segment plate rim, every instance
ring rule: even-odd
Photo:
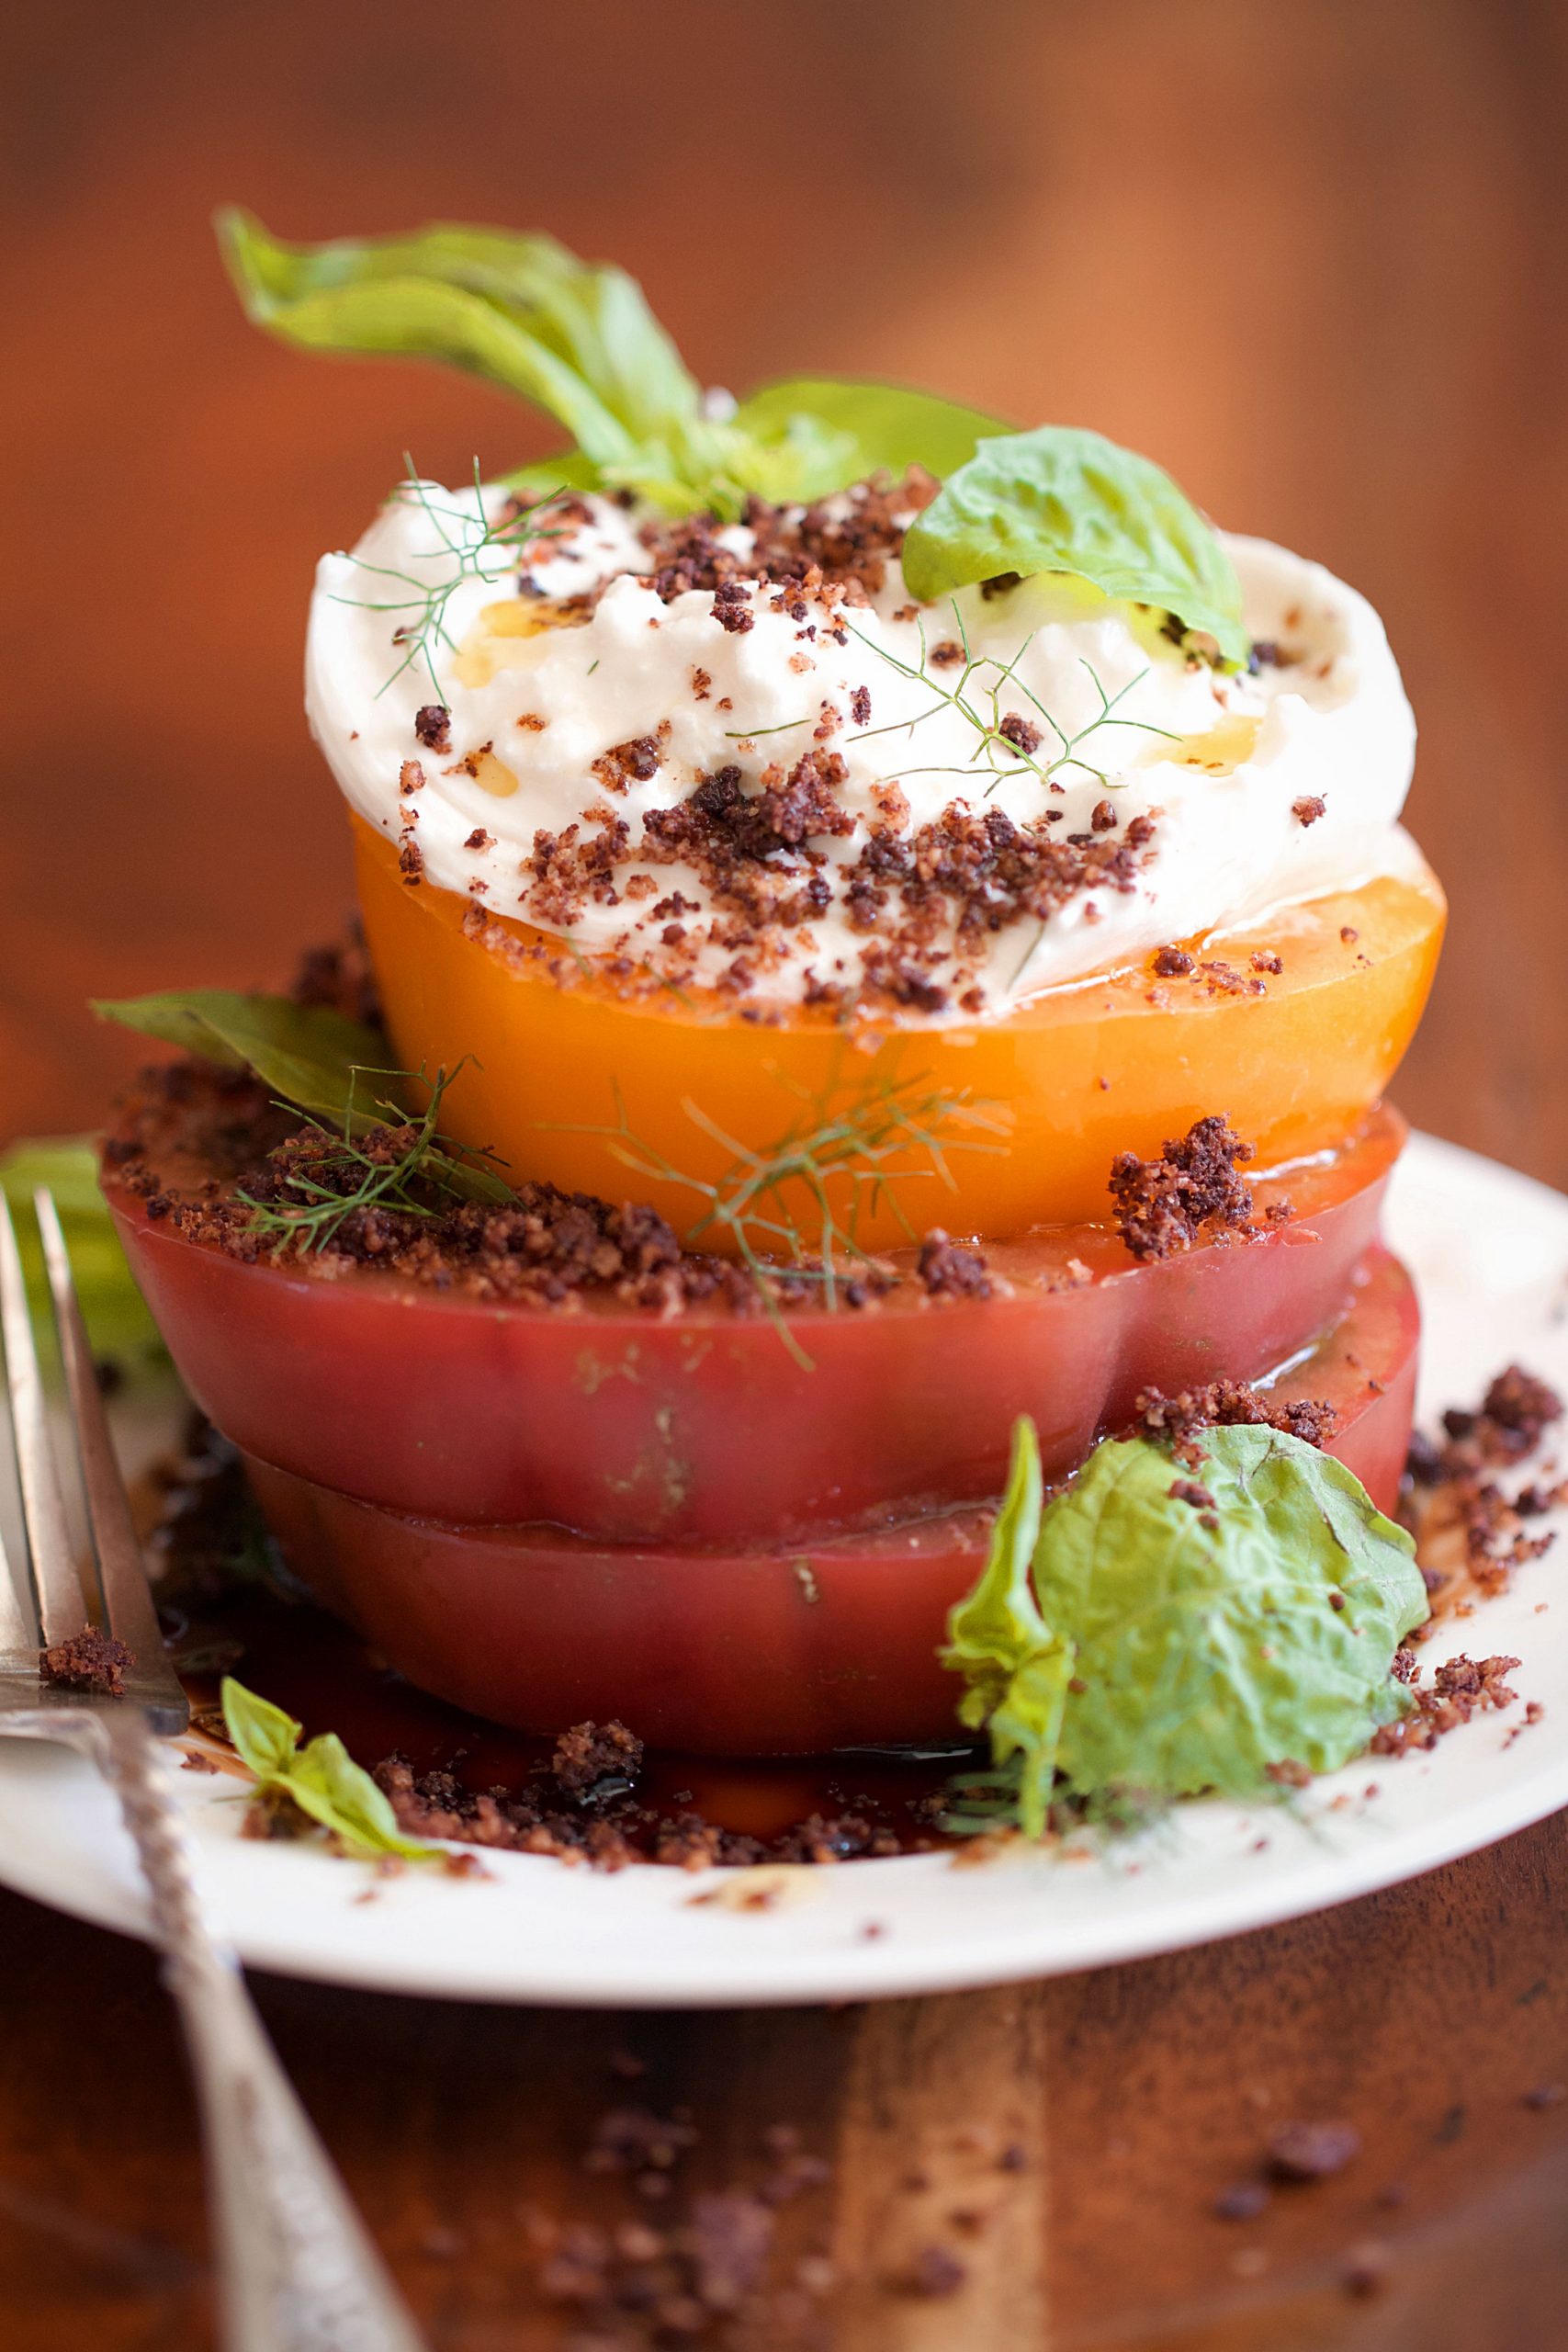
[[[366,1882],[321,1881],[344,1891],[333,1904],[279,1904],[276,1929],[242,1923],[237,1939],[244,1964],[265,1972],[351,1989],[492,2004],[642,2008],[772,2007],[957,1991],[1112,1966],[1277,1926],[1402,1883],[1526,1830],[1568,1804],[1568,1733],[1559,1750],[1543,1742],[1539,1765],[1506,1785],[1345,1852],[1323,1854],[1280,1871],[1183,1894],[1176,1879],[1149,1903],[1021,1929],[1001,1921],[975,1948],[853,1939],[805,1952],[781,1951],[770,1967],[765,1946],[748,1944],[740,1969],[723,1948],[661,1963],[659,1982],[638,1984],[630,1972],[554,1973],[539,1948],[452,1938],[447,1965],[412,1965],[390,1927],[396,1903],[378,1914],[378,1934],[363,1946],[335,1944],[330,1923]],[[12,1844],[0,1809],[0,1884],[92,1924],[146,1939],[151,1929],[141,1894],[87,1838],[57,1867],[37,1845]],[[1559,1224],[1568,1255],[1568,1193],[1463,1145],[1416,1130],[1393,1175],[1393,1224],[1412,1174],[1435,1187],[1446,1170],[1463,1185],[1511,1193]],[[850,1861],[834,1866],[835,1883],[854,1884],[870,1913],[887,1904],[890,1877],[952,1871],[946,1852]],[[522,1891],[564,1867],[545,1856],[487,1855],[486,1864]],[[252,1846],[242,1869],[280,1863],[344,1871],[343,1862],[289,1849]],[[697,1873],[660,1872],[671,1903],[721,1883],[734,1873],[710,1869]],[[1047,1857],[1021,1857],[995,1867],[1048,1872],[1063,1865]],[[213,1884],[231,1874],[240,1840],[222,1840]],[[0,1742],[0,1781],[11,1778],[10,1756],[22,1743]],[[451,1895],[467,1903],[483,1889],[454,1883]],[[761,1919],[736,1928],[750,1938],[766,1928]],[[197,1838],[199,1865],[214,1849]],[[606,1946],[617,1922],[606,1916]],[[188,1792],[199,1801],[210,1783]]]

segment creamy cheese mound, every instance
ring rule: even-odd
[[[722,592],[660,582],[637,514],[594,496],[553,510],[522,548],[504,489],[400,488],[353,552],[322,558],[310,616],[306,698],[310,721],[350,806],[395,842],[420,880],[674,984],[716,985],[759,1008],[835,1000],[958,1022],[1330,890],[1420,867],[1398,820],[1413,769],[1415,724],[1380,620],[1366,601],[1320,566],[1261,540],[1227,536],[1258,651],[1250,673],[1226,676],[1163,634],[1162,616],[1055,577],[916,608],[894,557],[862,581],[793,588],[747,575],[754,537],[740,525],[715,535],[739,569]]]

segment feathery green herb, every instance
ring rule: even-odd
[[[844,626],[863,643],[905,677],[929,689],[935,697],[930,707],[910,718],[850,734],[844,740],[849,743],[915,729],[949,708],[972,726],[977,738],[968,763],[987,763],[992,772],[986,797],[1004,780],[1029,773],[1044,784],[1068,767],[1082,770],[1106,789],[1116,789],[1108,774],[1082,756],[1078,747],[1103,728],[1127,728],[1174,741],[1180,740],[1173,731],[1120,712],[1122,705],[1149,673],[1147,667],[1110,696],[1091,663],[1082,661],[1101,706],[1087,723],[1070,733],[1016,673],[1038,631],[1031,631],[1010,659],[973,651],[961,607],[954,597],[950,604],[964,658],[962,672],[951,688],[932,673],[923,616],[917,622],[921,655],[918,667],[905,662],[846,619]],[[1002,692],[1010,685],[1033,707],[1055,737],[1058,748],[1043,760],[1025,751],[1003,729]],[[951,767],[899,767],[897,777],[930,773],[953,774]]]
[[[351,1214],[376,1207],[425,1218],[441,1213],[424,1195],[434,1191],[444,1207],[453,1199],[471,1196],[468,1180],[478,1171],[472,1159],[442,1145],[438,1122],[442,1100],[456,1072],[440,1071],[429,1084],[429,1102],[418,1121],[400,1121],[398,1104],[385,1101],[375,1107],[380,1118],[369,1127],[351,1095],[339,1132],[312,1117],[307,1121],[324,1147],[311,1157],[299,1157],[295,1148],[277,1178],[284,1199],[264,1200],[238,1188],[234,1198],[252,1211],[251,1227],[257,1234],[301,1252],[328,1249]]]
[[[716,1180],[703,1180],[681,1169],[634,1133],[616,1091],[616,1125],[573,1130],[607,1137],[615,1157],[645,1181],[693,1192],[705,1205],[684,1237],[689,1247],[710,1236],[726,1238],[752,1275],[790,1353],[807,1370],[812,1362],[780,1314],[773,1289],[781,1274],[818,1286],[824,1306],[835,1309],[852,1269],[874,1262],[857,1237],[860,1224],[886,1200],[911,1241],[918,1236],[898,1195],[904,1182],[932,1181],[953,1190],[950,1152],[1000,1151],[1011,1121],[1002,1107],[973,1099],[966,1093],[931,1088],[919,1077],[875,1082],[835,1107],[831,1096],[799,1096],[801,1110],[774,1142],[754,1152],[724,1132],[691,1100],[682,1107],[697,1130],[733,1156]],[[792,1193],[812,1204],[809,1226],[791,1209]]]
[[[411,616],[398,625],[392,641],[403,657],[378,691],[378,699],[412,667],[423,667],[437,703],[451,702],[437,667],[437,653],[456,649],[446,621],[452,595],[468,580],[490,585],[513,577],[525,552],[537,543],[561,537],[568,526],[550,517],[559,490],[548,491],[491,522],[483,512],[483,487],[477,460],[474,466],[476,514],[437,503],[409,456],[404,455],[408,490],[431,524],[440,544],[427,558],[410,558],[440,566],[439,577],[423,577],[402,568],[376,564],[355,554],[350,559],[357,568],[403,593],[361,598],[335,596],[331,600],[356,609]]]
[[[330,1116],[340,1127],[345,1151],[372,1128],[412,1125],[421,1139],[404,1179],[416,1176],[456,1196],[503,1204],[513,1197],[511,1189],[479,1155],[440,1136],[432,1122],[434,1106],[464,1065],[429,1080],[424,1073],[389,1069],[385,1066],[386,1040],[379,1032],[321,1006],[304,1006],[285,996],[195,990],[93,1003],[101,1017],[229,1068],[249,1070],[288,1106]],[[382,1081],[381,1094],[367,1096],[362,1082],[367,1078]],[[424,1112],[414,1109],[421,1090],[430,1096]]]

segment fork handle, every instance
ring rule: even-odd
[[[423,2341],[265,2034],[233,1951],[215,1940],[206,1923],[197,1891],[193,1855],[158,1744],[138,1712],[107,1717],[95,1710],[102,1733],[102,1757],[143,1868],[164,1979],[180,2009],[203,2122],[207,2177],[225,2352],[424,2352]]]

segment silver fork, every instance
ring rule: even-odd
[[[40,1680],[38,1632],[48,1645],[83,1633],[88,1621],[46,1423],[44,1398],[14,1228],[0,1193],[0,1319],[37,1624],[32,1626],[0,1544],[0,1732],[65,1742],[96,1763],[114,1786],[146,1881],[164,1978],[180,2010],[201,2113],[223,2341],[228,2352],[420,2352],[423,2341],[265,2034],[233,1951],[203,1918],[190,1844],[168,1780],[159,1736],[186,1729],[189,1704],[164,1649],[124,1488],[116,1464],[54,1202],[41,1190],[35,1196],[97,1572],[104,1630],[132,1652],[122,1697]]]

